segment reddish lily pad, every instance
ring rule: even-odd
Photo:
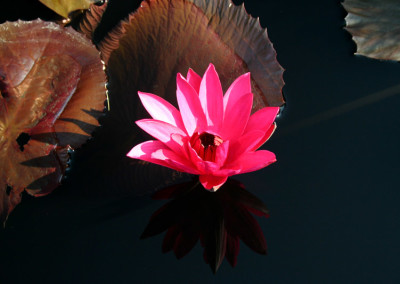
[[[377,59],[395,60],[400,62],[400,10],[399,1],[395,0],[346,0],[343,4],[348,13],[346,17],[346,28],[351,34],[357,45],[357,50],[356,54],[362,55]]]
[[[0,220],[5,221],[8,215],[20,201],[21,194],[25,189],[30,195],[38,196],[49,194],[59,183],[67,166],[69,149],[79,147],[89,138],[92,131],[98,124],[97,116],[104,109],[105,93],[105,76],[98,52],[92,44],[82,35],[70,28],[65,29],[55,24],[38,20],[30,22],[8,22],[0,26],[0,135]]]

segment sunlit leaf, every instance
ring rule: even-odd
[[[375,59],[400,60],[400,3],[396,0],[346,0],[343,4],[348,13],[346,17],[346,29],[352,34],[353,38],[357,45],[357,54],[364,55]]]
[[[86,38],[70,28],[65,29],[55,24],[37,20],[32,22],[8,22],[0,26],[0,134],[0,220],[4,221],[13,208],[20,202],[21,193],[25,190],[32,195],[39,196],[49,193],[59,184],[67,166],[68,150],[78,147],[87,140],[93,130],[98,124],[97,119],[104,107],[105,93],[105,76],[98,52]]]
[[[74,11],[79,10],[83,10],[88,9],[91,3],[96,2],[100,2],[96,0],[38,0],[49,8],[65,18],[68,18],[69,14]]]

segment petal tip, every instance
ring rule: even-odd
[[[226,176],[222,176],[204,175],[200,175],[199,180],[200,182],[203,186],[206,189],[213,192],[217,191],[226,181],[228,177]]]
[[[211,72],[211,73],[215,73],[218,77],[218,74],[215,67],[212,63],[210,63],[207,69],[204,74],[204,76],[205,76]]]
[[[215,67],[213,63],[210,63],[207,69],[213,68],[215,71]]]
[[[182,80],[186,81],[185,77],[180,73],[177,73],[177,77],[176,77],[178,82],[178,80]]]
[[[139,154],[138,156],[137,146],[134,147],[125,155],[130,158],[136,159],[141,156]]]

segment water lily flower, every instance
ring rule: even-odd
[[[199,181],[208,190],[215,191],[224,184],[229,176],[245,173],[261,169],[276,161],[275,153],[265,150],[256,150],[269,139],[276,127],[274,120],[279,111],[279,107],[265,107],[251,115],[253,96],[251,89],[250,72],[237,78],[228,89],[224,96],[219,78],[214,66],[211,63],[202,78],[190,68],[185,79],[179,72],[177,76],[177,99],[179,110],[168,102],[154,94],[139,92],[140,100],[153,119],[144,119],[136,121],[137,125],[157,140],[147,141],[135,146],[126,156],[150,162],[199,176]]]

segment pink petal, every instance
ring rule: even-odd
[[[276,123],[272,124],[268,130],[267,130],[262,139],[260,139],[258,143],[253,147],[250,149],[248,149],[254,151],[260,147],[271,137],[274,132],[276,128]]]
[[[171,104],[162,98],[150,93],[138,92],[141,102],[153,119],[163,121],[182,129],[185,129],[181,116],[180,112]]]
[[[224,164],[226,160],[228,155],[228,151],[230,146],[230,141],[226,141],[219,145],[216,152],[215,163],[219,165],[220,167]]]
[[[156,164],[171,168],[178,171],[191,173],[192,174],[196,174],[200,173],[190,164],[191,163],[167,148],[163,143],[159,141],[151,140],[152,141],[147,141],[137,145],[126,155],[129,157],[134,158],[146,161]]]
[[[224,110],[225,113],[226,109],[226,108],[228,104],[235,104],[236,101],[242,96],[248,93],[251,93],[251,88],[250,73],[246,73],[237,78],[231,85],[226,92],[223,98]]]
[[[226,182],[227,178],[225,175],[224,177],[209,175],[200,175],[199,179],[202,184],[206,189],[210,190],[215,191],[220,187]]]
[[[202,161],[204,169],[202,172],[208,174],[213,174],[217,172],[220,168],[220,164],[219,166],[217,163],[209,161]]]
[[[239,166],[241,167],[240,174],[258,170],[265,167],[274,162],[276,162],[276,159],[275,154],[269,151],[265,150],[258,150],[260,151],[252,152],[247,152],[241,155],[242,156],[231,164],[227,165],[226,164],[226,168],[234,168]]]
[[[190,159],[193,164],[196,165],[197,169],[201,172],[203,172],[205,171],[205,167],[203,163],[203,160],[198,155],[196,151],[191,147],[190,143],[187,143],[186,146],[186,150],[189,154]]]
[[[150,140],[141,143],[132,148],[127,154],[127,156],[131,158],[140,159],[145,156],[160,149],[165,149],[167,148],[164,143],[154,140]]]
[[[264,132],[259,130],[254,130],[243,135],[238,139],[233,140],[230,147],[228,157],[226,161],[228,164],[233,162],[237,159],[245,152],[247,152],[253,150],[258,145],[260,140],[265,136]]]
[[[215,69],[214,65],[210,64],[203,77],[200,86],[199,94],[199,98],[207,120],[207,124],[209,128],[212,132],[218,132],[222,124],[223,116],[223,94],[221,84],[217,73]]]
[[[186,151],[190,154],[189,155],[191,161],[196,167],[199,172],[204,173],[209,173],[207,174],[213,173],[219,170],[220,169],[220,165],[214,162],[207,161],[203,161],[203,159],[202,158],[198,156],[197,152],[187,143]]]
[[[179,147],[178,150],[176,144],[170,137],[174,134],[178,134],[182,136],[187,136],[181,129],[174,126],[168,123],[162,121],[150,119],[143,119],[135,122],[142,129],[155,138],[164,143],[172,149],[180,151]]]
[[[277,115],[279,111],[279,107],[265,107],[256,112],[250,117],[245,130],[245,133],[255,130],[260,130],[264,132],[266,132],[270,127],[275,120],[276,116]]]
[[[195,72],[191,69],[189,69],[187,74],[187,78],[186,79],[188,83],[192,86],[197,93],[199,93],[201,81],[202,78]]]
[[[189,83],[178,73],[177,78],[177,99],[183,122],[190,137],[193,133],[196,129],[202,129],[206,124],[206,119],[200,103],[199,97],[197,93]]]
[[[179,134],[174,133],[172,134],[171,135],[171,140],[172,140],[182,148],[184,148],[184,144],[186,140],[187,141],[188,138]]]
[[[240,168],[230,168],[228,169],[220,169],[214,173],[217,176],[232,176],[240,173]]]
[[[247,93],[239,98],[238,100],[230,101],[227,105],[225,110],[223,126],[221,130],[221,138],[224,140],[228,140],[233,138],[237,138],[241,136],[245,128],[249,118],[251,111],[253,100],[253,93]]]
[[[161,161],[165,161],[168,165],[166,166],[179,171],[184,172],[186,172],[192,174],[199,174],[199,173],[195,167],[188,161],[184,159],[183,158],[172,151],[168,149],[161,149],[154,152],[151,155],[152,160],[150,160],[150,162]]]
[[[183,136],[175,133],[171,135],[171,142],[170,140],[171,145],[168,145],[174,152],[180,155],[185,157],[186,159],[190,160],[190,158],[188,152],[186,151],[185,144],[187,143],[188,139],[188,137]]]

